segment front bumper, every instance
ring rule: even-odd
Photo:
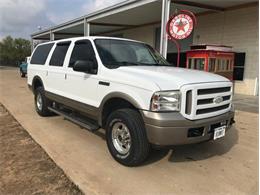
[[[179,113],[175,112],[167,113],[159,113],[147,111],[142,111],[142,114],[145,124],[147,135],[149,142],[155,145],[163,146],[176,145],[180,145],[196,143],[202,142],[213,139],[214,128],[225,124],[227,127],[227,131],[231,127],[234,122],[234,111],[229,112],[221,115],[209,118],[192,121],[185,118]]]

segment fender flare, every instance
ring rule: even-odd
[[[44,89],[44,86],[42,80],[39,76],[34,76],[33,80],[32,81],[32,90],[34,94],[35,86],[36,81],[39,81],[43,87]]]
[[[118,98],[126,101],[133,105],[133,106],[139,110],[141,109],[141,107],[139,103],[133,98],[129,95],[121,92],[114,92],[107,94],[103,99],[101,102],[100,106],[98,108],[98,123],[101,124],[102,124],[102,115],[105,103],[111,99],[116,98]]]

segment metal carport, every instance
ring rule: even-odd
[[[118,4],[84,16],[75,19],[47,29],[31,34],[32,40],[55,40],[79,36],[100,35],[106,35],[115,36],[119,31],[138,28],[156,24],[161,24],[160,51],[165,57],[167,53],[167,38],[165,30],[165,25],[169,17],[169,14],[179,9],[187,9],[194,12],[197,15],[208,14],[214,12],[222,12],[229,9],[233,9],[242,5],[244,6],[257,3],[253,0],[238,0],[234,1],[216,0],[192,0],[188,1],[176,0],[127,0]]]

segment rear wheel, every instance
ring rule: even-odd
[[[35,103],[35,108],[37,112],[40,116],[49,116],[53,114],[49,111],[48,107],[51,105],[50,99],[49,101],[45,96],[44,88],[42,87],[38,87],[35,91],[35,95],[34,99]]]
[[[136,166],[141,164],[147,157],[149,153],[150,146],[147,139],[144,124],[140,115],[138,112],[132,109],[121,109],[113,112],[108,118],[106,128],[106,138],[108,147],[111,154],[115,160],[122,164],[126,166]]]
[[[20,71],[20,75],[21,77],[25,77],[25,73],[21,70]]]

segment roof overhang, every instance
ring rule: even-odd
[[[55,39],[60,39],[80,36],[84,36],[84,23],[86,22],[90,24],[90,35],[100,35],[111,34],[116,33],[120,31],[139,27],[154,24],[160,24],[161,20],[162,10],[162,4],[161,0],[127,0],[115,5],[87,15],[81,17],[41,31],[36,32],[31,35],[33,39],[50,40],[50,33],[55,33]],[[248,6],[257,5],[259,1],[251,0],[204,0],[191,0],[187,1],[179,0],[172,0],[171,8],[171,12],[173,12],[177,9],[187,9],[193,12],[197,15],[201,15],[206,14],[217,12],[222,12],[233,8],[238,8],[242,6]]]

